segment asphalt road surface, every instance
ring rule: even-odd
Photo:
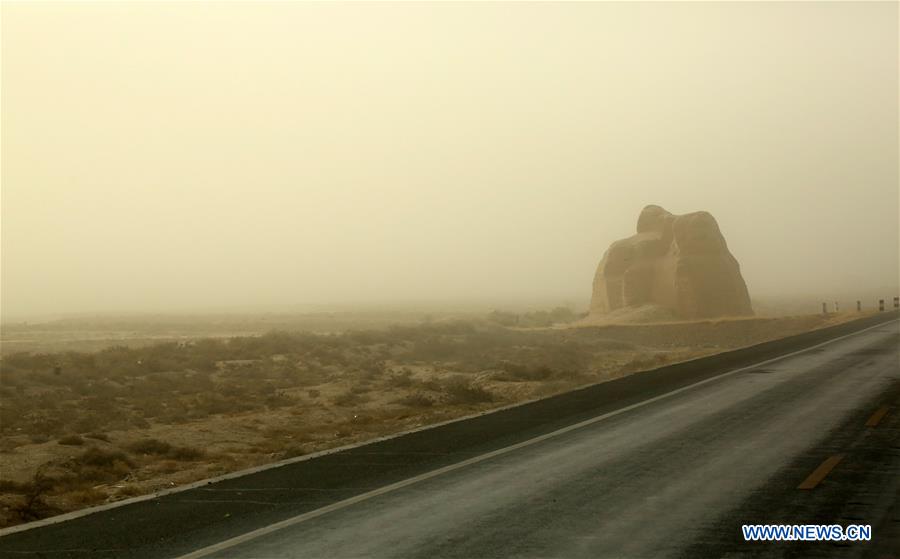
[[[546,557],[577,558],[712,557],[859,557],[880,559],[900,556],[900,325],[894,312],[858,322],[635,375],[534,403],[228,479],[213,480],[167,494],[0,531],[0,557],[145,559],[217,557],[244,558],[458,557],[465,558]],[[741,524],[872,524],[873,540],[866,543],[743,542]]]
[[[900,378],[900,334],[896,321],[779,360],[723,376],[676,393],[487,455],[374,492],[199,550],[189,557],[341,558],[358,557],[683,557],[764,555],[813,556],[889,554],[898,551],[879,544],[879,529],[890,530],[886,515],[896,514],[898,465],[896,445],[888,457],[874,449],[879,468],[873,477],[857,476],[856,485],[836,494],[837,501],[814,503],[821,493],[835,492],[830,479],[847,469],[868,469],[873,456],[854,458],[854,445],[878,430],[890,434],[883,443],[897,445],[893,401]],[[740,522],[850,523],[838,517],[822,518],[823,513],[843,514],[849,492],[879,496],[853,521],[874,523],[873,542],[836,545],[828,543],[798,544],[744,543],[740,538]],[[839,463],[811,489],[796,488],[831,455]],[[887,410],[873,427],[864,425],[885,405]],[[813,517],[783,518],[784,510]]]

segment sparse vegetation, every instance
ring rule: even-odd
[[[491,392],[480,386],[474,384],[469,380],[458,377],[452,377],[443,383],[442,391],[444,396],[445,402],[452,405],[468,405],[492,402],[496,399]]]
[[[402,397],[394,401],[394,403],[411,408],[427,408],[432,406],[435,404],[435,400],[426,394],[420,392],[416,392]]]
[[[653,325],[539,329],[535,326],[578,319],[576,312],[558,310],[518,315],[496,312],[481,320],[436,320],[335,334],[273,332],[263,335],[161,343],[134,347],[119,345],[94,352],[6,353],[0,362],[0,457],[4,464],[0,486],[0,525],[18,523],[112,499],[124,498],[254,465],[313,452],[552,393],[814,327],[822,318],[746,320],[675,325]],[[37,465],[28,456],[44,456]]]
[[[144,455],[153,455],[179,461],[190,461],[202,459],[206,455],[202,450],[198,449],[181,446],[175,446],[165,442],[150,438],[151,439],[144,439],[131,443],[127,447],[132,453]]]
[[[492,311],[488,316],[489,321],[508,327],[529,328],[544,328],[559,324],[566,324],[574,322],[585,317],[587,313],[579,313],[567,307],[557,307],[549,311],[536,311],[521,313],[497,310]]]
[[[69,435],[71,436],[66,436],[58,440],[58,444],[73,446],[81,446],[85,442],[83,438],[77,435]]]

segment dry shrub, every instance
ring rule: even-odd
[[[85,442],[83,438],[77,435],[72,435],[61,438],[56,442],[61,445],[74,446],[82,446]]]
[[[207,455],[203,450],[190,447],[176,446],[166,455],[171,458],[180,461],[195,461],[203,458]]]
[[[105,450],[90,446],[85,452],[65,464],[72,473],[64,477],[56,479],[57,485],[71,490],[82,488],[84,484],[116,481],[126,477],[135,465],[124,452]]]
[[[368,396],[359,392],[359,387],[355,388],[352,388],[336,396],[332,400],[332,404],[343,407],[350,407],[364,404],[370,400]]]
[[[291,458],[304,455],[310,453],[310,447],[306,445],[295,445],[287,448],[282,451],[281,454],[282,459]]]
[[[11,480],[0,480],[0,493],[26,494],[33,489],[33,484],[29,482],[18,482]]]
[[[637,356],[632,359],[624,365],[623,369],[628,372],[654,369],[662,366],[669,361],[669,357],[663,353],[653,353],[653,354]]]
[[[460,377],[453,377],[443,382],[442,390],[446,403],[453,405],[468,405],[493,402],[495,398],[491,392],[479,386],[473,384],[469,381]]]
[[[391,388],[410,388],[414,383],[411,371],[404,369],[390,376],[386,383],[387,386]]]
[[[132,467],[134,464],[125,453],[118,451],[105,450],[94,447],[89,447],[83,454],[76,459],[76,463],[79,465],[105,469],[120,469],[123,464],[128,468]]]
[[[130,418],[130,425],[139,429],[146,429],[150,427],[150,423],[142,417],[137,415]]]
[[[108,427],[107,422],[97,414],[88,412],[74,421],[72,425],[72,429],[80,433],[91,432]]]
[[[140,495],[146,492],[138,485],[131,484],[133,485],[126,485],[118,489],[117,496],[126,497],[132,497]]]
[[[507,361],[504,361],[497,365],[498,372],[492,375],[493,380],[514,382],[525,381],[546,381],[557,375],[556,372],[551,368],[545,365],[528,366]]]
[[[10,507],[13,518],[21,522],[26,522],[47,517],[62,512],[58,508],[47,503],[43,498],[54,488],[55,480],[45,475],[42,466],[35,473],[31,481],[24,484],[17,484],[13,482],[6,482],[16,488],[16,492],[22,495],[21,499]]]
[[[434,406],[435,402],[434,399],[420,392],[416,392],[402,397],[394,401],[394,403],[413,408],[421,408]]]
[[[163,460],[157,463],[152,466],[155,471],[162,473],[168,474],[176,472],[180,470],[180,466],[177,461],[169,459],[170,460]]]
[[[90,506],[102,502],[106,500],[107,496],[105,493],[93,488],[85,488],[69,492],[65,494],[65,498],[73,505],[80,507]]]
[[[267,407],[271,408],[275,408],[289,406],[294,404],[294,400],[288,395],[281,391],[279,391],[274,394],[269,396],[265,399],[265,403]]]
[[[135,453],[146,455],[153,455],[165,457],[175,460],[182,461],[192,461],[200,459],[205,456],[205,452],[199,449],[189,447],[175,446],[163,441],[156,439],[145,439],[128,444],[128,449]]]
[[[385,364],[383,361],[373,360],[368,360],[359,364],[359,368],[361,372],[361,378],[368,380],[373,380],[384,374],[385,370]]]
[[[145,439],[131,443],[127,447],[132,453],[147,455],[166,455],[173,449],[172,445],[166,442],[150,438],[152,439]]]
[[[355,394],[363,394],[369,392],[371,389],[371,383],[367,381],[363,381],[359,383],[352,385],[349,390]]]
[[[64,511],[44,501],[42,497],[32,498],[26,496],[20,498],[9,507],[10,517],[9,525],[28,522],[56,515]]]

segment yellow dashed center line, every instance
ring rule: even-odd
[[[832,470],[844,458],[844,454],[837,454],[828,458],[813,471],[797,488],[798,489],[808,490],[816,487]]]
[[[889,408],[886,406],[882,406],[872,414],[872,416],[868,419],[866,423],[866,427],[876,427],[887,413]]]

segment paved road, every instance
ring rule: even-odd
[[[740,521],[769,522],[780,509],[812,513],[818,509],[797,507],[797,503],[823,489],[797,490],[797,486],[836,446],[854,444],[839,433],[862,433],[863,423],[900,384],[900,332],[895,321],[804,352],[715,379],[556,434],[517,444],[515,449],[469,460],[473,463],[399,483],[396,488],[358,496],[323,513],[314,511],[286,522],[279,530],[266,530],[198,552],[191,556],[276,558],[363,557],[654,557],[795,554],[789,547],[736,542]],[[896,483],[866,513],[874,524],[896,507]],[[881,477],[870,479],[871,484],[900,479],[895,451],[881,462]],[[820,548],[810,555],[858,554],[867,550],[866,545]],[[787,523],[841,522],[834,518],[792,518]],[[837,477],[851,460],[846,460],[829,475]],[[894,418],[900,410],[891,409],[887,417]]]

